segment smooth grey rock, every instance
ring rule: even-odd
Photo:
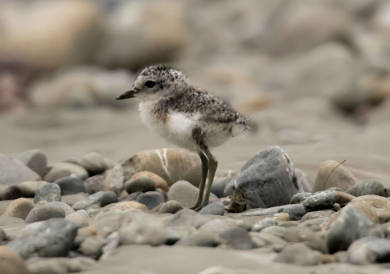
[[[85,191],[90,194],[97,193],[95,192],[103,191],[104,189],[105,175],[101,174],[100,174],[98,175],[97,175],[90,177],[84,181],[84,183]]]
[[[94,258],[98,258],[100,257],[102,253],[102,249],[104,245],[104,240],[101,238],[96,236],[94,237],[89,237],[84,240],[81,245],[79,249],[82,254],[86,256]]]
[[[22,235],[7,245],[16,253],[25,259],[35,256],[44,257],[52,257],[67,256],[72,246],[77,233],[77,226],[74,224],[64,219],[58,218],[36,223],[26,226]]]
[[[107,159],[103,157],[100,153],[96,152],[92,152],[85,154],[81,159],[79,163],[79,164],[87,170],[92,175],[101,173],[108,169],[112,168],[114,165],[113,161]]]
[[[74,212],[74,211],[70,206],[63,202],[60,202],[54,201],[52,202],[41,202],[36,205],[33,209],[31,209],[25,220],[27,222],[25,223],[30,223],[34,222],[41,221],[53,218],[59,218],[64,217]]]
[[[199,212],[201,214],[218,215],[223,216],[225,212],[223,204],[220,202],[215,202],[211,203],[202,208]]]
[[[49,169],[44,178],[46,181],[50,182],[54,182],[59,179],[65,177],[72,175],[74,175],[80,178],[81,179],[85,179],[88,177],[88,173],[83,167],[76,164],[65,162],[60,162],[50,165]]]
[[[156,191],[148,191],[148,192],[140,194],[135,200],[145,205],[150,209],[152,209],[156,207],[165,202],[165,198],[164,197],[160,192]]]
[[[70,176],[64,177],[59,179],[54,182],[56,184],[60,186],[61,192],[62,195],[77,194],[75,193],[85,192],[85,188],[83,180],[76,176],[72,175]]]
[[[11,157],[5,156],[7,155],[0,154],[0,185],[8,185],[20,183],[24,181],[32,181],[39,180],[40,176],[29,168],[24,164],[20,161]]]
[[[191,226],[197,228],[198,228],[205,223],[215,217],[208,215],[198,214],[198,213],[192,210],[184,208],[173,215],[166,219],[166,224],[169,226]]]
[[[33,258],[27,261],[27,266],[30,274],[62,274],[72,272],[80,272],[86,270],[94,264],[95,264],[95,260],[85,257],[66,258],[60,257],[62,258]]]
[[[218,218],[216,219],[212,219],[207,222],[197,229],[200,231],[216,233],[217,234],[221,234],[226,231],[229,230],[239,227],[240,222],[238,220],[234,220],[229,218]]]
[[[378,263],[389,262],[390,256],[390,240],[381,238],[373,237],[365,237],[360,239],[353,242],[348,249],[349,262],[355,264],[369,264]]]
[[[44,184],[39,187],[35,194],[34,201],[34,203],[37,203],[41,201],[49,201],[47,202],[56,201],[61,201],[61,191],[60,187],[56,184],[52,183],[47,183],[49,184]]]
[[[303,243],[298,243],[286,246],[277,256],[274,261],[277,262],[307,266],[312,265],[316,265],[320,264],[320,252],[311,249]]]
[[[291,219],[296,220],[300,219],[306,212],[305,207],[301,204],[286,204],[288,205],[284,205],[266,208],[253,209],[240,213],[240,215],[247,216],[263,216],[272,215],[278,213],[288,213]]]
[[[170,200],[162,204],[158,210],[159,213],[171,213],[173,214],[177,212],[182,209],[183,209],[183,207],[179,202],[174,200]]]
[[[82,209],[80,210],[79,210],[67,215],[66,218],[68,220],[74,223],[75,224],[80,228],[80,227],[84,227],[89,225],[89,217],[88,212]]]
[[[130,181],[125,182],[125,188],[126,190],[129,194],[135,192],[141,192],[154,191],[155,189],[155,184],[153,180],[147,177],[141,176],[141,177],[133,179],[128,180]]]
[[[183,207],[188,208],[194,206],[197,200],[199,189],[197,188],[187,181],[182,180],[173,184],[170,188],[168,194],[168,199],[171,200],[175,200],[179,202]]]
[[[348,205],[343,208],[340,214],[337,218],[331,225],[328,233],[327,244],[329,252],[332,253],[336,252],[340,250],[346,250],[350,245],[354,241],[367,235],[370,229],[373,225],[372,221],[367,218],[367,217],[361,209],[352,205]]]
[[[234,249],[249,249],[253,248],[253,244],[250,236],[247,230],[244,229],[239,227],[235,227],[237,228],[232,228],[227,230],[223,232],[219,235],[224,241],[224,244]]]
[[[107,186],[112,191],[119,195],[124,189],[125,178],[124,171],[121,165],[117,164],[112,168],[106,171],[104,175],[104,180],[103,184]]]
[[[198,231],[196,232],[191,234],[179,240],[175,245],[180,246],[192,246],[211,247],[215,247],[221,244],[223,241],[216,233]]]
[[[309,192],[299,192],[295,194],[291,197],[290,203],[293,204],[299,203],[303,202],[306,198],[308,198],[313,194]]]
[[[308,211],[309,210],[317,210],[321,209],[332,208],[334,204],[344,205],[351,201],[355,197],[347,193],[330,189],[331,190],[327,190],[315,193],[312,195],[303,200],[302,203]]]
[[[40,151],[36,149],[32,150],[31,150],[20,153],[17,157],[21,162],[22,162],[28,167],[42,177],[44,177],[46,173],[47,169],[47,165],[48,161],[46,155]]]
[[[277,221],[273,218],[272,217],[268,217],[261,220],[255,224],[254,225],[251,230],[251,231],[255,232],[259,232],[268,227],[277,225]]]
[[[385,188],[382,183],[375,181],[370,180],[366,180],[348,189],[347,192],[357,197],[360,196],[374,194],[372,195],[377,195],[386,197],[387,193]]]
[[[118,201],[118,199],[115,193],[111,191],[100,191],[95,193],[88,196],[87,199],[76,202],[72,207],[76,210],[85,209],[90,206],[98,204],[99,206],[103,207],[111,203],[114,203]]]
[[[212,184],[211,191],[213,193],[219,198],[225,197],[225,189],[228,184],[231,180],[232,176],[227,176],[222,178],[221,178]]]
[[[298,191],[296,179],[293,165],[287,154],[279,147],[272,147],[257,154],[244,165],[238,173],[232,180],[233,184],[233,192],[237,191],[242,192],[243,197],[246,201],[247,207],[252,208],[262,208],[288,204],[292,196]]]

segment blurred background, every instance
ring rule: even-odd
[[[148,64],[168,63],[184,71],[196,85],[222,97],[250,118],[256,126],[253,131],[216,150],[221,169],[237,169],[254,154],[269,145],[280,145],[287,150],[294,162],[312,177],[321,161],[331,159],[345,161],[359,176],[389,180],[390,161],[389,128],[390,103],[387,99],[390,94],[390,1],[381,0],[168,0],[0,0],[0,152],[9,155],[36,147],[47,154],[51,162],[78,157],[90,151],[97,151],[116,160],[128,157],[141,150],[170,146],[166,142],[148,131],[139,120],[134,102],[113,100],[117,95],[129,88],[137,72]]]

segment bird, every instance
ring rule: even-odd
[[[198,153],[202,166],[202,173],[198,196],[195,205],[191,208],[198,211],[208,204],[211,188],[218,165],[217,161],[210,149],[221,145],[231,138],[245,132],[249,127],[248,119],[240,113],[233,109],[231,105],[220,98],[192,84],[187,76],[181,71],[165,64],[158,64],[145,67],[137,76],[130,89],[118,96],[116,100],[121,100],[133,98],[138,99],[139,103],[138,107],[141,119],[146,126],[152,129],[169,142]]]

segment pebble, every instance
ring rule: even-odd
[[[83,180],[76,176],[72,175],[71,176],[63,177],[59,179],[54,182],[56,184],[60,187],[62,196],[63,195],[67,195],[74,194],[82,192],[86,192]]]
[[[327,242],[327,246],[330,253],[334,253],[340,250],[347,250],[350,244],[354,241],[367,235],[370,229],[373,225],[372,221],[368,218],[361,209],[352,205],[348,205],[342,209],[340,215],[334,220],[329,229],[328,233]]]
[[[272,147],[259,153],[250,159],[233,178],[231,182],[233,185],[233,192],[239,192],[240,195],[233,195],[233,197],[243,198],[246,202],[247,208],[262,208],[288,204],[292,196],[298,191],[296,179],[293,165],[287,154],[279,147]]]
[[[321,264],[320,257],[320,252],[311,249],[303,243],[296,243],[291,245],[287,245],[277,256],[274,261],[276,262],[292,264],[305,266],[316,265]]]
[[[125,184],[125,188],[126,190],[129,194],[135,192],[144,192],[151,191],[155,190],[155,185],[154,181],[150,178],[145,176],[138,176],[140,177],[133,178],[126,182]]]
[[[217,234],[209,232],[197,231],[179,240],[175,245],[182,246],[191,246],[210,247],[216,247],[220,245],[223,241]]]
[[[376,195],[365,195],[356,198],[351,201],[350,204],[361,209],[370,220],[374,223],[384,223],[390,221],[390,201],[386,198]]]
[[[36,149],[32,150],[31,150],[20,153],[17,157],[21,162],[22,162],[28,167],[39,175],[39,176],[44,177],[47,171],[47,165],[48,161],[46,155],[40,151]]]
[[[333,187],[339,188],[342,190],[346,190],[353,186],[357,184],[357,180],[353,174],[345,167],[340,162],[329,160],[321,163],[315,182],[313,186],[313,192],[321,191],[326,190]]]
[[[347,192],[357,197],[360,196],[373,194],[371,195],[377,195],[386,197],[387,196],[387,192],[385,188],[382,183],[376,181],[368,180],[360,183],[348,189]]]
[[[169,190],[168,195],[168,199],[171,200],[175,200],[179,202],[182,206],[186,208],[190,208],[195,205],[198,196],[199,190],[198,188],[197,188],[187,181],[181,180],[172,185]]]
[[[9,247],[16,253],[20,255],[23,259],[27,259],[33,256],[46,257],[52,257],[67,256],[73,245],[73,240],[75,239],[77,232],[77,226],[67,220],[59,218],[57,218],[28,225],[24,229],[21,236],[8,244]]]
[[[10,200],[15,199],[22,197],[34,197],[35,194],[39,187],[43,185],[48,183],[44,181],[26,181],[18,184],[10,185],[5,185],[3,189],[0,192],[0,199],[6,200]]]
[[[36,191],[34,199],[34,203],[37,203],[41,201],[49,201],[47,202],[56,201],[61,201],[61,191],[60,186],[54,183],[47,183],[49,184],[44,184]]]
[[[84,240],[81,245],[79,249],[79,250],[83,255],[97,259],[101,256],[102,252],[102,249],[104,245],[104,240],[101,238],[97,236],[93,236],[95,237],[89,237]]]
[[[313,194],[309,192],[299,192],[295,194],[294,194],[291,199],[290,202],[291,204],[295,204],[303,202],[306,198],[308,198]]]
[[[250,234],[253,244],[255,248],[259,248],[267,246],[276,246],[274,245],[280,246],[284,246],[286,245],[286,241],[283,239],[277,236],[273,235],[269,233],[263,232],[251,232],[248,234]]]
[[[168,184],[163,178],[156,174],[152,172],[148,171],[141,171],[136,173],[132,176],[131,180],[136,180],[142,178],[147,178],[154,182],[154,185],[156,189],[158,188],[166,192],[170,191],[169,190],[169,186]]]
[[[49,166],[49,169],[44,178],[44,180],[50,182],[54,182],[59,179],[65,177],[72,175],[74,175],[80,178],[81,179],[86,179],[88,176],[88,172],[81,166],[72,163],[64,162],[59,162]]]
[[[305,207],[301,204],[288,204],[284,205],[266,208],[252,209],[241,213],[240,215],[245,216],[262,216],[273,215],[279,213],[288,213],[291,219],[294,220],[299,220],[306,212],[306,211]]]
[[[63,218],[68,215],[74,212],[74,211],[70,206],[63,202],[53,202],[43,203],[41,202],[36,205],[29,213],[26,217],[25,219],[26,223],[30,223],[40,221],[47,220],[53,218]]]
[[[93,205],[99,204],[98,205],[102,207],[103,207],[111,203],[115,203],[119,200],[118,199],[115,193],[111,191],[100,191],[95,193],[88,196],[87,199],[79,201],[72,205],[75,210],[85,209]]]
[[[4,274],[30,274],[23,260],[16,254],[7,246],[0,246],[0,265],[1,273]]]
[[[348,203],[353,199],[356,198],[350,194],[341,191],[327,190],[315,193],[304,200],[303,200],[302,204],[304,205],[307,210],[319,210],[329,208],[333,208],[333,207],[336,203],[340,205],[344,205]]]
[[[371,264],[376,263],[389,262],[390,252],[390,240],[381,238],[373,237],[365,237],[360,239],[353,242],[348,249],[348,259],[350,263],[362,265],[363,264]]]
[[[82,209],[74,212],[67,215],[65,219],[66,219],[77,225],[80,229],[80,227],[85,227],[89,225],[89,217],[88,212]]]
[[[79,272],[86,271],[90,267],[96,263],[93,259],[85,257],[66,258],[60,257],[62,258],[39,258],[28,260],[27,264],[30,274],[60,274],[72,272]]]
[[[237,228],[232,228],[227,230],[223,232],[219,235],[224,241],[224,244],[234,249],[249,249],[253,248],[253,244],[250,236],[247,230],[244,229],[239,227],[235,227]]]
[[[251,231],[255,232],[259,232],[268,227],[272,226],[276,226],[278,223],[275,219],[271,217],[268,217],[261,220],[255,224],[254,225],[251,230]]]
[[[173,215],[166,219],[166,225],[171,226],[189,226],[193,227],[198,228],[208,221],[215,217],[216,216],[200,214],[192,210],[184,208]]]
[[[33,200],[32,202],[31,199],[23,198],[19,198],[15,200],[14,200],[9,204],[4,213],[4,215],[18,218],[25,219],[34,206]]]
[[[295,168],[295,174],[297,179],[297,183],[299,192],[312,192],[313,184],[313,183],[304,171],[298,168]]]
[[[148,207],[145,205],[139,202],[135,201],[124,201],[122,202],[114,203],[104,207],[110,210],[121,210],[123,211],[135,209],[146,210],[148,210]]]
[[[228,176],[221,178],[219,178],[213,182],[211,189],[211,193],[215,194],[218,198],[221,198],[226,196],[225,193],[225,188],[231,180],[233,175]]]
[[[111,160],[104,158],[100,153],[96,152],[92,152],[85,154],[81,159],[79,163],[79,164],[87,170],[89,174],[93,175],[102,173],[103,172],[113,167],[115,163]]]
[[[212,203],[211,203],[202,208],[199,212],[201,214],[218,215],[222,216],[225,214],[225,210],[223,204],[220,202],[214,202]]]
[[[7,238],[7,236],[4,230],[2,230],[4,229],[0,227],[0,245],[2,245],[2,242],[6,240]]]
[[[41,179],[39,175],[33,171],[20,161],[18,160],[0,153],[0,185],[9,185],[16,184],[20,183],[24,181],[33,181]]]
[[[179,202],[174,200],[171,200],[164,203],[159,207],[158,212],[161,214],[165,213],[169,213],[173,214],[183,209],[183,207]]]
[[[165,198],[164,197],[160,192],[156,191],[150,191],[143,193],[136,198],[136,202],[137,201],[145,205],[150,209],[156,208],[156,207],[165,202]]]
[[[125,177],[124,176],[124,171],[121,165],[117,164],[112,168],[106,171],[104,175],[103,188],[104,190],[110,190],[114,192],[118,195],[124,190]]]
[[[222,234],[224,232],[228,230],[231,230],[239,227],[240,223],[240,221],[226,218],[220,218],[216,219],[212,219],[206,222],[206,223],[199,227],[198,231],[210,232],[218,234]]]
[[[90,194],[92,194],[104,190],[105,176],[106,175],[100,174],[98,175],[97,175],[90,177],[84,181],[84,183],[85,191]]]

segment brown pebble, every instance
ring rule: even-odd
[[[26,217],[34,206],[34,202],[30,199],[24,198],[19,198],[15,200],[14,200],[10,203],[5,211],[4,215],[9,216],[25,219]]]

